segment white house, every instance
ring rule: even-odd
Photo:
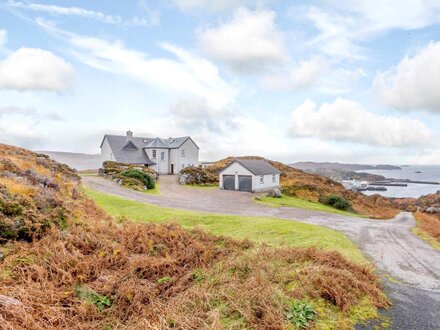
[[[252,192],[257,192],[270,190],[279,187],[280,183],[280,171],[264,160],[254,160],[236,159],[222,170],[219,175],[219,185],[221,189],[230,190],[236,190]]]
[[[199,148],[193,140],[189,136],[164,139],[158,138],[134,137],[132,132],[128,131],[126,136],[110,135],[106,134],[103,139],[100,147],[102,160],[110,160],[120,162],[147,166],[152,168],[161,174],[173,174],[177,173],[182,169],[189,166],[199,166]]]

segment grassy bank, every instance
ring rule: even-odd
[[[316,202],[307,201],[299,198],[284,195],[280,198],[266,197],[259,197],[258,202],[269,203],[267,204],[278,206],[284,206],[296,208],[306,209],[316,211],[331,213],[344,215],[353,217],[364,217],[356,213],[341,210]]]
[[[424,240],[434,248],[440,251],[440,227],[439,225],[440,221],[433,215],[429,215],[425,213],[418,212],[414,213],[417,224],[415,228],[413,228],[413,233],[420,237],[420,238]]]
[[[239,239],[249,239],[255,242],[268,244],[276,246],[285,246],[302,247],[317,246],[327,250],[335,250],[340,252],[345,256],[356,262],[366,262],[355,245],[342,234],[330,229],[289,220],[285,220],[262,217],[249,217],[224,215],[195,212],[160,207],[148,204],[137,202],[98,192],[89,188],[85,188],[86,194],[111,215],[117,217],[124,217],[141,222],[154,222],[158,223],[171,222],[176,222],[187,228],[199,227],[215,234],[228,236]]]

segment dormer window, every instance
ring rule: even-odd
[[[186,157],[186,153],[185,149],[182,149],[181,152],[181,157]]]
[[[156,159],[154,158],[156,158],[156,153],[157,151],[156,150],[152,150],[152,158]]]

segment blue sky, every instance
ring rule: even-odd
[[[1,0],[0,5],[0,141],[39,150],[57,150],[93,153],[99,152],[100,141],[105,133],[125,133],[129,128],[138,136],[168,136],[191,135],[201,147],[201,159],[212,160],[231,155],[260,155],[287,162],[304,160],[403,164],[407,163],[440,164],[440,2],[432,0],[347,1],[343,0],[301,1],[259,0],[78,1],[29,1]]]

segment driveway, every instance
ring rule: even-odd
[[[380,272],[387,274],[407,285],[391,284],[387,285],[391,292],[391,296],[402,305],[394,311],[400,321],[406,319],[403,324],[409,324],[417,321],[417,317],[408,317],[416,312],[419,317],[429,317],[431,323],[422,325],[415,323],[414,327],[404,327],[408,329],[440,329],[440,316],[437,312],[440,307],[440,252],[432,248],[422,240],[412,234],[411,230],[415,224],[415,220],[411,213],[403,212],[392,220],[384,221],[365,219],[287,207],[281,207],[277,208],[254,202],[255,194],[206,188],[200,189],[178,186],[176,176],[160,176],[160,195],[152,195],[128,190],[100,177],[83,177],[84,184],[99,191],[119,196],[128,199],[168,207],[196,211],[236,215],[261,216],[295,220],[327,227],[344,233],[370,258]],[[424,301],[425,305],[417,304],[408,308],[411,298]],[[401,306],[406,306],[407,312],[402,311]]]

